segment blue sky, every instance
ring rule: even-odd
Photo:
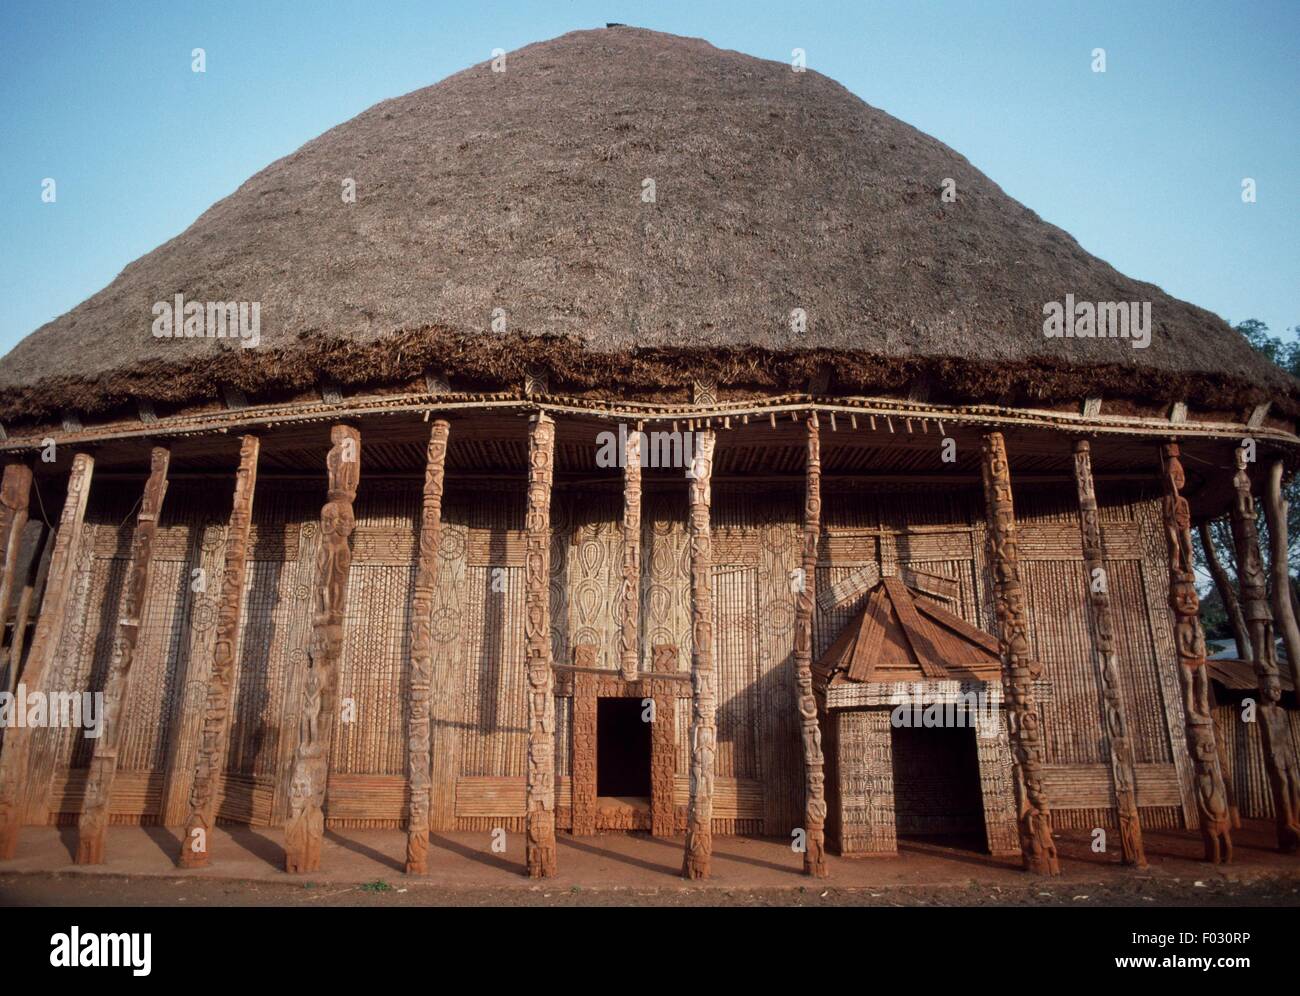
[[[1236,321],[1256,316],[1278,333],[1300,320],[1300,0],[1209,2],[870,2],[832,3],[586,2],[521,3],[251,2],[30,3],[4,0],[0,22],[0,351],[109,283],[126,264],[184,230],[200,213],[262,167],[380,100],[424,86],[504,49],[613,21],[705,38],[718,46],[787,62],[794,47],[806,50],[809,67],[835,78],[867,101],[953,146],[1007,191],[1121,270]],[[57,181],[57,202],[42,203],[40,185],[47,176]],[[207,73],[191,72],[191,49],[206,50]],[[1257,181],[1257,203],[1241,202],[1244,177]],[[1106,73],[1092,72],[1092,52],[1106,49]]]

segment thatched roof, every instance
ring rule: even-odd
[[[395,382],[433,366],[475,379],[518,382],[528,364],[549,368],[555,385],[629,392],[684,384],[703,371],[730,383],[798,390],[821,363],[834,366],[838,388],[897,389],[921,373],[952,394],[989,401],[1008,393],[1037,400],[1123,395],[1234,407],[1270,398],[1294,412],[1300,384],[1260,360],[1220,318],[1119,273],[1008,196],[952,149],[863,102],[824,76],[669,35],[617,27],[569,34],[510,53],[503,74],[484,62],[425,89],[377,105],[258,173],[174,239],[131,264],[107,288],[23,340],[0,364],[0,418],[112,407],[138,396],[166,402],[213,396],[222,382],[252,391],[309,386],[325,376],[345,384]],[[1069,294],[1086,301],[1151,301],[1154,327],[1150,348],[1138,350],[1125,340],[1047,339],[1042,333],[1043,305]],[[154,339],[152,305],[180,293],[188,300],[261,302],[261,346],[243,350],[222,339]],[[789,316],[798,307],[807,313],[807,334],[793,336]],[[957,202],[940,200],[944,178],[956,180]],[[505,335],[489,327],[498,307],[506,313]],[[356,180],[356,203],[341,197],[344,179]],[[642,201],[644,179],[655,181],[655,203]]]

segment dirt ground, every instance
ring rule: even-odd
[[[642,906],[668,907],[731,906],[753,907],[926,906],[1181,906],[1189,904],[1206,907],[1258,906],[1289,907],[1300,905],[1300,877],[1271,877],[1246,883],[1135,879],[1127,883],[1074,882],[1064,889],[1053,883],[1030,882],[1018,888],[992,887],[972,882],[960,887],[892,886],[878,891],[829,885],[779,888],[722,889],[709,887],[613,888],[450,888],[398,878],[344,886],[311,882],[269,882],[150,878],[134,879],[116,875],[87,876],[50,873],[42,874],[0,874],[0,904],[15,906],[136,906],[141,907],[228,906],[404,907],[408,906],[577,907]]]
[[[1121,866],[1114,854],[1093,854],[1086,832],[1065,830],[1057,835],[1063,874],[1053,880],[1026,875],[1015,858],[995,858],[955,844],[903,841],[897,857],[856,860],[831,857],[829,880],[814,881],[801,874],[801,857],[780,839],[716,837],[713,876],[704,883],[688,883],[679,877],[683,841],[630,833],[559,839],[559,875],[540,884],[523,875],[523,835],[507,834],[503,853],[494,852],[489,833],[442,834],[431,837],[429,876],[414,878],[402,873],[405,835],[397,831],[327,831],[320,872],[300,877],[284,874],[278,830],[219,828],[210,842],[212,866],[201,870],[177,870],[178,831],[159,827],[111,827],[105,865],[74,866],[75,829],[25,828],[16,860],[0,863],[0,906],[630,906],[1119,906],[1157,908],[1167,906],[1300,906],[1300,857],[1276,853],[1270,825],[1253,820],[1235,834],[1238,855],[1231,866],[1211,866],[1200,860],[1200,839],[1195,833],[1152,831],[1146,837],[1150,868],[1139,870]]]

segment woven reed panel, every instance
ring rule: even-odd
[[[1273,819],[1274,807],[1266,771],[1258,722],[1242,722],[1242,705],[1235,703],[1222,703],[1214,711],[1216,736],[1221,736],[1226,748],[1229,771],[1241,816],[1248,818]],[[1288,710],[1293,752],[1300,744],[1300,710]],[[1248,692],[1248,697],[1258,700],[1258,696]]]
[[[270,826],[276,789],[273,779],[226,773],[218,780],[218,821],[227,824],[258,826]]]
[[[339,703],[342,711],[331,750],[330,772],[331,782],[337,774],[405,776],[408,767],[405,705],[409,690],[409,635],[408,612],[415,571],[414,564],[354,563],[351,568],[345,623],[345,639],[339,679]]]
[[[760,820],[764,811],[764,787],[760,781],[719,775],[715,777],[713,803],[713,827],[716,832],[728,832],[718,830],[716,820]],[[689,801],[689,775],[675,775],[673,785],[673,799],[676,806],[686,807]]]
[[[1046,789],[1054,810],[1076,808],[1110,808],[1113,804],[1112,774],[1108,763],[1102,764],[1046,764],[1043,770]],[[1143,806],[1175,806],[1180,804],[1181,792],[1176,772],[1171,764],[1138,764],[1136,768],[1137,797]]]
[[[160,811],[164,784],[163,772],[133,771],[120,771],[115,779],[109,806],[110,824],[127,825],[152,822],[152,818]],[[59,771],[54,777],[51,798],[51,809],[54,814],[80,814],[84,798],[87,769]]]
[[[470,567],[466,570],[469,599],[465,637],[468,653],[463,676],[462,695],[461,776],[523,776],[527,739],[523,628],[524,588],[523,568]],[[496,586],[503,590],[493,591],[493,572],[499,570]]]
[[[1174,758],[1161,685],[1161,675],[1168,672],[1175,663],[1172,658],[1162,658],[1152,635],[1152,621],[1167,619],[1167,606],[1162,602],[1149,602],[1150,592],[1143,584],[1143,564],[1129,561],[1107,561],[1106,568],[1121,676],[1121,691],[1131,738],[1134,742],[1136,762],[1170,763]],[[1180,729],[1174,741],[1177,755],[1187,755]]]
[[[714,772],[718,776],[746,779],[761,778],[759,750],[761,704],[757,612],[757,569],[732,567],[713,570],[714,641],[713,645],[717,695],[717,752]]]
[[[682,495],[647,494],[643,500],[642,517],[642,590],[640,607],[641,629],[641,670],[652,671],[654,645],[669,645],[678,647],[677,664],[680,671],[689,671],[692,640],[689,607],[689,547],[686,526],[687,503],[684,488]]]
[[[326,802],[326,812],[328,821],[379,820],[400,824],[408,818],[408,803],[407,780],[404,775],[350,774],[331,771]]]

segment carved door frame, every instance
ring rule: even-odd
[[[667,837],[673,835],[678,821],[673,797],[676,754],[675,717],[676,699],[690,696],[690,683],[677,679],[647,677],[628,682],[615,670],[607,674],[582,671],[572,675],[571,776],[572,833],[576,836],[593,835],[598,829],[628,829],[602,824],[596,809],[597,702],[601,698],[628,698],[651,699],[654,704],[650,757],[651,773],[650,830],[655,837]]]

